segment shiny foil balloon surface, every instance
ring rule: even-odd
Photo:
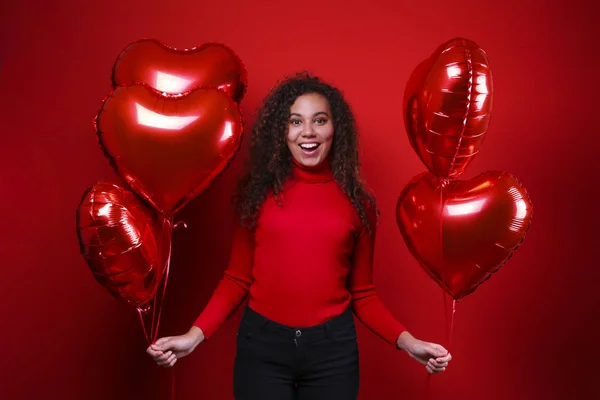
[[[426,60],[415,69],[407,84],[404,96],[404,120],[411,145],[427,168],[438,177],[447,178],[458,178],[473,159],[480,149],[487,131],[492,109],[493,97],[493,84],[491,71],[486,53],[475,43],[467,39],[455,38],[443,44]]]
[[[217,90],[200,88],[178,96],[166,96],[150,87],[144,85],[118,86],[104,102],[96,120],[96,128],[101,145],[118,172],[133,189],[166,217],[178,211],[203,190],[225,169],[238,150],[242,139],[242,118],[237,105],[226,93]]]
[[[86,190],[77,208],[76,221],[80,250],[96,280],[118,298],[137,308],[142,308],[153,299],[164,275],[166,266],[165,253],[169,250],[170,236],[165,228],[166,220],[146,205],[130,191],[113,183],[99,182]]]
[[[241,100],[247,87],[247,72],[239,57],[229,48],[223,44],[209,43],[190,49],[177,49],[169,47],[154,39],[142,39],[131,44],[124,49],[119,56],[113,68],[113,86],[137,84],[146,84],[162,92],[169,94],[176,94],[190,91],[198,87],[204,87],[217,88],[230,94],[237,103]]]
[[[404,240],[412,254],[431,277],[456,300],[471,293],[505,263],[524,239],[530,224],[532,213],[532,205],[526,191],[512,175],[501,171],[488,171],[470,180],[441,181],[429,172],[417,176],[404,188],[397,202],[397,222]]]

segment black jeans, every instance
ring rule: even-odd
[[[237,338],[237,349],[234,367],[234,395],[236,400],[354,400],[358,398],[359,378],[358,346],[354,320],[350,309],[339,316],[319,325],[303,328],[289,327],[276,323],[247,307],[241,322]]]

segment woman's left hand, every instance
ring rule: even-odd
[[[449,362],[452,358],[451,354],[442,346],[438,344],[422,341],[413,337],[409,332],[405,331],[398,337],[397,342],[398,348],[405,350],[411,357],[426,366],[426,370],[431,374],[445,372]]]

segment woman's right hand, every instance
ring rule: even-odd
[[[197,327],[193,326],[187,334],[161,338],[147,348],[147,352],[159,366],[162,366],[167,368],[171,367],[176,363],[178,359],[187,356],[195,349],[197,345],[204,341],[205,337],[201,329]]]

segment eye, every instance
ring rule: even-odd
[[[295,125],[300,125],[301,123],[301,121],[297,119],[292,119],[291,121],[290,119],[290,124]]]
[[[318,118],[314,121],[318,124],[325,124],[327,121],[327,119],[323,118]]]

